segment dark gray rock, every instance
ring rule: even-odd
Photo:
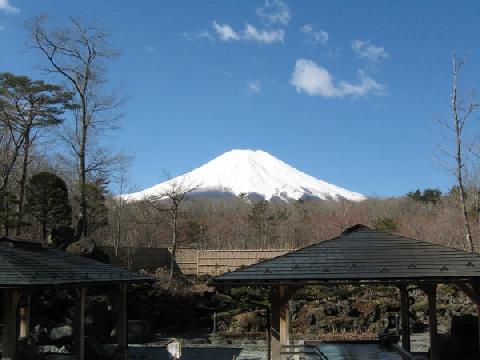
[[[73,329],[71,325],[67,324],[63,324],[52,328],[49,334],[49,338],[50,338],[52,344],[64,344],[69,343],[72,341],[73,337]]]

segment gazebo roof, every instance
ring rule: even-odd
[[[53,248],[46,248],[37,242],[15,240],[4,236],[0,241],[0,288],[20,288],[66,286],[88,286],[114,284],[149,282],[154,280],[150,277],[130,272],[128,270],[76,255]]]
[[[378,231],[360,224],[347,229],[338,237],[315,244],[217,277],[212,280],[215,285],[254,285],[344,283],[392,283],[408,281],[410,283],[435,283],[480,280],[480,255],[422,241]]]

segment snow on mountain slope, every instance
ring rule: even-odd
[[[259,196],[267,200],[280,199],[285,201],[306,198],[332,199],[336,200],[343,198],[353,201],[360,201],[366,199],[363,195],[336,186],[303,173],[266,152],[259,150],[232,150],[221,155],[204,165],[192,171],[180,176],[139,192],[123,195],[125,199],[133,201],[160,195],[172,187],[172,183],[179,184],[186,188],[199,187],[193,192],[199,195],[205,194],[212,195],[238,195],[243,194]]]

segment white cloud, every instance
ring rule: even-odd
[[[240,36],[236,33],[230,25],[226,24],[218,24],[215,20],[213,23],[213,27],[222,41],[240,40]]]
[[[351,46],[353,50],[357,55],[358,57],[370,60],[376,62],[382,59],[385,59],[389,57],[388,52],[382,47],[377,46],[373,44],[369,41],[365,41],[357,39],[352,42]]]
[[[315,45],[319,44],[320,45],[325,45],[329,38],[329,33],[323,30],[316,31],[313,25],[309,24],[305,24],[300,30],[304,33],[305,33],[308,39],[311,43]]]
[[[284,25],[288,24],[291,18],[291,14],[288,5],[284,1],[280,0],[265,0],[264,5],[256,10],[256,14],[267,24],[279,24]]]
[[[334,97],[342,98],[347,96],[360,97],[364,97],[371,93],[373,94],[380,95],[384,93],[384,87],[362,71],[358,71],[358,83],[352,83],[345,81],[341,81],[337,84],[333,76],[323,67],[310,60],[304,59],[300,59],[296,61],[295,68],[291,78],[290,83],[296,88],[297,92],[304,92],[311,96]]]
[[[247,92],[252,95],[257,95],[261,93],[261,83],[259,80],[256,80],[252,81],[248,81],[246,82],[247,88]]]
[[[152,45],[149,45],[145,46],[145,51],[150,52],[148,53],[152,53],[155,52],[156,48],[156,47]]]
[[[282,29],[273,30],[269,31],[265,30],[259,30],[250,24],[246,24],[243,33],[243,38],[246,40],[250,40],[257,41],[262,43],[269,44],[276,42],[283,42],[285,34]]]
[[[280,29],[272,30],[260,30],[252,25],[247,23],[243,31],[239,32],[235,31],[230,25],[226,24],[219,24],[214,21],[213,23],[213,27],[217,34],[220,40],[225,42],[232,41],[238,41],[242,40],[247,41],[255,41],[266,44],[271,44],[277,42],[283,42],[284,40],[285,34],[284,30]]]
[[[194,35],[199,39],[203,39],[207,40],[211,42],[214,42],[215,40],[212,34],[208,31],[205,30],[200,32]]]
[[[9,0],[0,0],[0,11],[4,11],[4,12],[12,14],[16,14],[20,13],[20,9],[15,7],[10,4]]]

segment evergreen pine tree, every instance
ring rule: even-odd
[[[60,225],[68,225],[71,221],[71,207],[68,198],[68,190],[64,181],[56,175],[48,172],[40,172],[31,177],[27,185],[26,197],[27,201],[26,209],[30,216],[36,220],[42,227],[43,242],[47,241],[49,231]]]

